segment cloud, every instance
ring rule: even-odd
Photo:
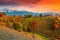
[[[26,5],[37,4],[48,4],[51,3],[49,4],[54,3],[60,3],[60,0],[0,0],[0,5]]]
[[[4,9],[11,10],[15,10],[19,11],[23,10],[33,12],[40,12],[38,13],[43,12],[60,12],[60,6],[56,4],[55,5],[51,4],[53,5],[42,5],[33,7],[21,6],[0,6],[0,11],[1,9],[6,10]]]
[[[59,12],[60,11],[60,0],[0,0],[0,5],[5,5],[5,6],[2,6],[0,8],[6,8],[10,10],[27,10],[27,11],[33,11],[33,12],[47,12],[47,11],[54,11],[54,12]],[[6,5],[8,5],[6,6]],[[10,5],[10,6],[9,5]],[[12,6],[11,6],[12,5]],[[9,7],[8,7],[9,6]]]
[[[22,4],[26,5],[31,4],[35,4],[39,2],[40,1],[42,0],[0,0],[0,5],[10,5],[8,4],[13,5],[13,4],[16,5],[22,5]]]

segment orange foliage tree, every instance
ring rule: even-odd
[[[57,20],[55,21],[53,26],[54,30],[58,28],[58,21]]]
[[[58,21],[56,19],[53,25],[53,30],[51,34],[54,36],[54,32],[58,27]]]
[[[30,25],[30,28],[33,34],[33,38],[34,36],[35,38],[34,33],[39,31],[39,27],[40,27],[39,23],[35,20],[32,20],[29,25]]]

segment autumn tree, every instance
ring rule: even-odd
[[[51,34],[52,35],[54,36],[55,32],[54,34],[55,31],[58,27],[58,21],[56,19],[53,25],[53,30]]]
[[[56,29],[58,28],[58,23],[57,19],[54,23],[53,28]]]
[[[29,25],[30,25],[30,28],[33,34],[33,39],[35,37],[34,34],[34,33],[39,31],[39,27],[40,27],[39,23],[35,20],[32,20]]]
[[[53,27],[53,31],[57,29],[58,27],[58,22],[57,19],[54,23]]]

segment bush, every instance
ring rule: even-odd
[[[19,23],[13,22],[13,28],[18,31],[22,31],[23,29],[21,25]]]
[[[13,22],[13,19],[8,20],[11,22]]]
[[[23,22],[22,25],[23,23],[23,30],[27,32],[29,29],[28,25],[29,25],[30,20],[26,18]]]

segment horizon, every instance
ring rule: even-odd
[[[8,12],[19,11],[17,12],[22,11],[28,12],[37,13],[58,13],[59,15],[60,12],[54,12],[50,11],[40,12],[36,12],[24,10],[11,10],[4,8],[5,9],[0,9],[0,12]]]
[[[4,12],[5,14],[10,16],[11,14],[11,16],[15,15],[18,16],[22,15],[23,16],[27,14],[27,15],[38,16],[41,14],[44,16],[45,15],[49,15],[47,14],[54,16],[57,14],[59,14],[60,15],[59,13],[51,12],[44,12],[40,13],[36,12],[32,12],[24,10],[19,11],[15,10],[8,10],[4,9],[4,10],[0,12]]]

